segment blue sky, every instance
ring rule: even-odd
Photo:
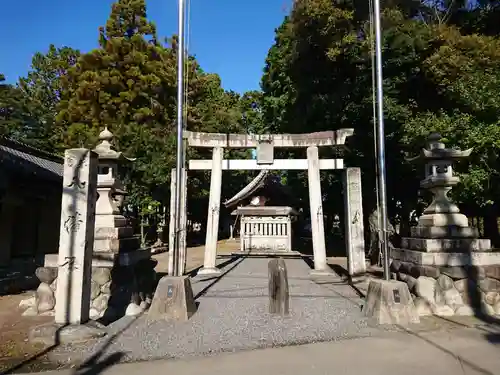
[[[221,77],[224,88],[240,92],[259,88],[259,83],[267,52],[274,40],[274,29],[280,25],[289,7],[290,0],[191,0],[189,48],[191,54],[195,54],[204,71],[218,73]],[[39,51],[46,51],[51,42],[59,47],[66,45],[86,52],[97,46],[98,34],[98,27],[104,24],[109,14],[113,0],[90,0],[80,1],[58,0],[4,0],[2,6],[3,17],[0,23],[0,32],[2,37],[2,52],[0,56],[0,73],[5,74],[8,82],[13,83],[28,72],[33,54]],[[159,37],[169,36],[177,32],[177,0],[147,0],[148,17],[157,24]]]

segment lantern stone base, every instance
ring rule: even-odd
[[[90,315],[91,319],[102,319],[106,321],[112,321],[124,315],[138,315],[148,308],[152,300],[156,278],[155,267],[157,262],[150,258],[150,250],[140,250],[122,254],[102,253],[94,253],[92,262]],[[20,307],[28,307],[22,315],[54,315],[56,302],[55,298],[57,285],[57,255],[47,255],[45,261],[45,266],[37,269],[36,274],[41,282],[34,297],[21,302]]]
[[[404,249],[410,249],[425,252],[445,252],[449,250],[455,252],[479,252],[477,251],[486,252],[492,252],[490,239],[464,238],[419,238],[403,237],[401,240],[401,247]]]
[[[500,315],[500,252],[493,251],[449,252],[427,252],[404,249],[391,249],[392,262],[390,267],[393,277],[407,284],[412,296],[416,309],[420,316],[433,315],[443,316],[484,314],[491,315]]]

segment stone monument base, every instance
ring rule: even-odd
[[[197,308],[194,299],[190,278],[187,276],[181,276],[177,277],[171,276],[163,276],[160,280],[148,313],[148,318],[152,320],[167,320],[186,321],[196,312]]]
[[[66,325],[51,323],[38,326],[31,329],[29,333],[29,341],[33,343],[39,343],[50,346],[63,344],[84,342],[90,340],[102,337],[106,335],[106,332],[103,325],[93,321],[89,322],[81,325],[76,324]]]
[[[119,254],[109,253],[94,253],[92,261],[91,287],[91,304],[89,313],[91,319],[103,319],[111,321],[126,315],[132,316],[140,314],[148,308],[152,300],[156,276],[154,269],[157,262],[150,258],[150,250],[138,250],[132,252]],[[23,312],[24,316],[45,315],[54,315],[55,311],[58,268],[57,269],[58,254],[45,256],[45,267],[39,267],[36,271],[36,275],[39,279],[40,283],[34,297],[21,302],[20,307],[28,308]]]
[[[408,325],[412,323],[419,323],[420,321],[411,296],[406,284],[395,280],[372,280],[369,285],[363,312],[365,316],[371,319],[378,324],[391,324]]]
[[[474,315],[479,312],[490,315],[500,315],[500,253],[495,251],[466,253],[460,252],[437,252],[427,253],[420,251],[401,249],[391,249],[392,262],[390,267],[393,277],[406,283],[412,295],[419,316],[434,315],[442,316],[465,315]]]

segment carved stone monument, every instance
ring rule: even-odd
[[[364,230],[361,183],[361,172],[360,168],[351,168],[345,169],[344,184],[344,193],[346,196],[344,200],[345,204],[346,222],[345,228],[346,230],[346,243],[348,262],[348,272],[350,277],[363,275],[366,271]]]
[[[55,319],[54,323],[38,326],[30,331],[30,340],[34,342],[41,342],[49,344],[60,342],[84,339],[103,335],[105,333],[96,327],[81,326],[89,321],[89,312],[91,301],[91,287],[90,282],[93,240],[94,235],[97,165],[97,154],[87,149],[73,149],[65,151],[65,159],[63,181],[63,190],[61,206],[61,221],[58,262],[58,284],[56,292],[55,307]],[[47,295],[39,292],[37,296],[37,305],[43,304],[39,297]]]
[[[59,245],[58,268],[58,285],[56,296],[55,322],[61,324],[80,324],[89,321],[90,295],[90,279],[92,256],[92,247],[94,236],[96,187],[97,154],[86,149],[73,149],[65,151],[65,161],[63,181],[63,192],[61,206],[61,225]]]
[[[428,147],[423,149],[420,156],[412,159],[425,161],[425,178],[419,185],[433,194],[434,198],[418,220],[417,226],[412,228],[410,237],[401,239],[401,248],[391,249],[391,270],[399,280],[406,282],[415,297],[415,304],[421,315],[474,315],[474,309],[479,309],[488,314],[500,314],[500,252],[491,249],[490,239],[478,239],[478,230],[469,226],[467,218],[451,200],[448,195],[453,186],[459,184],[459,177],[453,174],[453,162],[468,157],[471,153],[471,149],[464,151],[446,148],[439,134],[431,134],[428,140]]]

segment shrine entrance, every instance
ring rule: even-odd
[[[207,219],[204,264],[198,274],[210,275],[221,273],[216,264],[220,208],[221,202],[222,170],[307,170],[309,191],[314,268],[311,274],[322,274],[331,272],[326,259],[324,220],[320,176],[320,170],[344,170],[344,189],[346,241],[349,275],[354,276],[365,272],[365,251],[361,189],[361,176],[359,168],[344,168],[343,158],[331,159],[319,159],[319,147],[344,147],[346,138],[353,135],[354,129],[340,129],[335,131],[299,134],[269,134],[259,135],[206,133],[185,131],[184,137],[189,147],[212,148],[212,160],[189,160],[181,175],[184,180],[182,182],[179,243],[179,253],[176,261],[179,273],[185,272],[187,221],[187,171],[211,171],[210,193]],[[274,148],[307,148],[307,159],[274,159]],[[174,239],[176,173],[173,169],[171,183],[171,196],[169,246],[173,250]],[[225,148],[234,149],[256,149],[256,159],[239,160],[223,158]],[[169,274],[173,273],[173,252],[171,250],[169,258]]]

